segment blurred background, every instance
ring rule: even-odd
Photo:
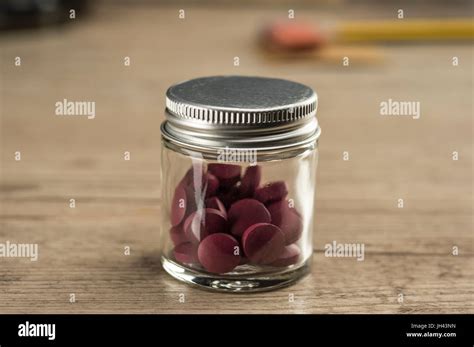
[[[461,134],[456,140],[469,138],[465,125],[447,114],[469,113],[472,105],[469,87],[472,83],[472,2],[468,1],[404,1],[365,1],[356,3],[339,0],[313,1],[153,1],[1,0],[0,5],[0,34],[2,69],[2,145],[8,154],[20,147],[37,152],[28,159],[46,170],[64,169],[61,158],[65,160],[92,161],[103,170],[113,169],[104,159],[110,157],[110,151],[134,151],[134,159],[125,169],[157,171],[159,139],[159,125],[163,118],[165,89],[171,84],[199,76],[224,74],[263,75],[293,79],[311,86],[319,93],[321,101],[319,117],[324,127],[324,136],[337,156],[345,149],[349,150],[355,137],[364,151],[374,152],[374,143],[388,141],[386,131],[393,136],[416,134],[422,131],[435,142],[449,131]],[[399,119],[389,120],[377,117],[380,101],[388,98],[421,101],[426,118],[416,123]],[[64,100],[91,100],[97,103],[97,118],[90,122],[53,117],[55,101]],[[432,111],[439,115],[440,125],[435,126]],[[454,70],[452,62],[453,56],[461,62]],[[423,122],[429,122],[433,128],[427,129]]]
[[[377,144],[391,142],[400,150],[414,151],[411,141],[419,146],[449,146],[439,139],[454,133],[450,148],[460,148],[470,143],[471,135],[467,122],[471,122],[472,98],[472,1],[405,1],[279,1],[152,1],[2,0],[0,9],[2,124],[3,167],[9,172],[20,173],[21,163],[12,163],[10,154],[20,149],[34,153],[28,156],[28,162],[37,170],[56,173],[70,169],[93,168],[105,172],[127,171],[155,175],[159,169],[160,123],[163,119],[164,93],[172,83],[200,76],[225,74],[262,75],[292,79],[312,86],[320,96],[319,118],[324,130],[322,150],[325,157],[339,158],[343,151],[358,150],[359,166],[351,174],[360,176],[377,161],[391,169],[400,179],[416,186],[416,191],[423,189],[404,168],[420,163],[402,152],[378,154]],[[385,119],[379,115],[379,102],[390,99],[421,102],[423,115],[417,123],[404,117]],[[55,102],[63,99],[96,101],[97,117],[89,121],[54,116]],[[124,151],[134,152],[131,162],[116,161]],[[353,188],[359,196],[367,195],[369,190],[360,185]],[[434,159],[423,165],[439,167]],[[425,189],[433,194],[431,186]]]

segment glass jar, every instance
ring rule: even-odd
[[[177,84],[169,88],[166,95],[166,119],[162,125],[162,197],[163,215],[161,228],[162,264],[165,270],[177,279],[206,288],[224,291],[242,292],[268,290],[291,284],[308,272],[312,254],[312,235],[314,228],[314,207],[316,187],[317,146],[320,130],[316,117],[317,96],[311,88],[301,84],[281,79],[235,76],[216,76],[196,79]]]

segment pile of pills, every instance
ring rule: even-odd
[[[176,261],[188,265],[200,265],[210,273],[224,273],[229,272],[239,265],[246,264],[284,267],[297,263],[300,256],[300,248],[295,244],[301,236],[303,228],[302,217],[298,211],[290,205],[287,199],[288,190],[285,182],[277,181],[261,185],[262,166],[248,166],[242,176],[242,169],[239,165],[215,163],[208,165],[207,171],[194,167],[190,168],[175,189],[171,205],[171,220],[170,237],[174,245],[173,253]]]

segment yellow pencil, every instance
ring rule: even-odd
[[[474,37],[474,22],[469,19],[456,19],[448,20],[444,19],[428,20],[418,19],[414,20],[403,19],[395,21],[389,20],[340,23],[333,31],[334,40],[346,42],[375,41],[405,41],[428,40],[472,40]]]

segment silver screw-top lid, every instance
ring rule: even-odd
[[[315,140],[319,135],[320,131],[316,117],[317,95],[312,89],[302,84],[281,79],[238,76],[218,76],[194,79],[171,86],[166,93],[166,120],[162,126],[162,133],[166,139],[187,147],[211,150],[224,147],[240,148],[273,149],[296,146]]]

